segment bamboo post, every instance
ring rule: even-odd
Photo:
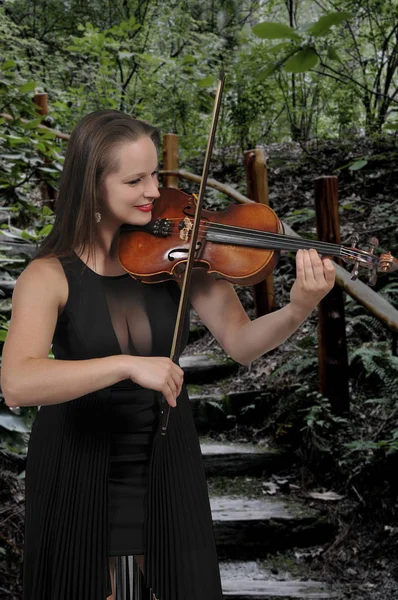
[[[266,156],[264,150],[260,147],[255,147],[257,148],[244,152],[244,163],[246,175],[247,187],[247,196],[251,199],[255,201],[269,206],[268,189],[268,177],[266,163]],[[273,276],[269,275],[265,280],[253,286],[256,310],[256,317],[261,316],[274,310],[275,303],[274,296]]]
[[[54,211],[55,209],[56,190],[50,185],[46,181],[41,180],[39,186],[43,203]],[[43,121],[48,114],[48,98],[47,93],[38,93],[36,92],[34,96],[34,102],[37,106],[36,112],[41,116]],[[44,160],[45,164],[49,164],[50,162],[46,157]]]
[[[43,117],[42,121],[48,114],[48,97],[47,93],[42,93],[36,92],[34,96],[34,102],[37,106],[36,112],[37,112]]]
[[[178,170],[178,135],[176,134],[169,133],[164,135],[163,140],[163,170]],[[162,183],[164,187],[178,188],[178,176],[172,175],[162,175]]]
[[[320,303],[318,309],[318,348],[320,392],[329,399],[335,414],[342,414],[349,411],[348,362],[346,340],[343,290],[336,285]],[[324,176],[314,180],[316,220],[318,239],[327,242],[340,244],[340,237],[338,207],[338,181],[336,176]]]

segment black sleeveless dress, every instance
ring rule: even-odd
[[[153,438],[159,425],[160,413],[160,394],[125,380],[115,385],[61,404],[42,406],[37,413],[29,440],[26,475],[25,543],[23,573],[23,600],[104,600],[112,593],[108,562],[110,556],[125,557],[144,553],[147,476]],[[52,345],[54,357],[61,360],[83,360],[119,354],[150,356],[169,356],[180,293],[177,283],[171,281],[153,285],[143,284],[126,275],[102,276],[95,273],[75,255],[71,260],[61,259],[69,288],[68,300],[57,323]],[[211,584],[215,600],[222,597],[217,564]],[[134,600],[127,585],[121,585],[116,594],[118,600]],[[206,520],[211,520],[209,507],[205,501],[204,512]],[[188,337],[189,323],[187,318],[184,335],[184,347]],[[188,399],[185,392],[183,413],[187,414]],[[118,558],[115,569],[122,568]],[[116,580],[120,580],[120,572],[116,573]],[[201,460],[199,449],[196,460]]]

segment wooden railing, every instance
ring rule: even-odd
[[[349,295],[375,317],[393,334],[393,348],[397,346],[398,332],[398,311],[384,298],[367,285],[358,280],[351,280],[350,273],[334,261],[337,285],[319,305],[318,347],[320,391],[325,397],[329,398],[336,413],[346,412],[349,406],[348,383],[348,370],[343,291]],[[244,159],[247,187],[247,197],[230,186],[209,178],[206,185],[222,193],[236,201],[242,203],[258,202],[268,205],[268,181],[265,151],[260,146],[244,153]],[[320,177],[314,181],[315,205],[318,239],[322,241],[340,243],[339,230],[337,177]],[[163,169],[160,173],[164,187],[177,187],[180,179],[200,184],[201,177],[178,168],[178,136],[174,134],[165,134],[163,142]],[[273,310],[275,306],[275,297],[272,275],[266,281],[254,286],[257,317]],[[46,95],[41,94],[34,97],[39,113],[44,117],[47,113],[47,100]],[[288,224],[283,223],[285,234],[299,237]],[[70,135],[52,129],[58,139],[68,140]],[[4,113],[0,116],[12,121],[12,116]],[[39,127],[46,128],[42,123]]]
[[[320,392],[331,401],[334,412],[340,414],[349,411],[348,358],[345,329],[344,292],[348,294],[380,321],[393,333],[393,346],[398,336],[398,311],[384,298],[359,280],[352,280],[350,273],[334,260],[336,272],[336,286],[318,305],[318,346],[319,384]],[[245,153],[244,158],[248,195],[245,196],[231,187],[210,178],[207,183],[208,187],[215,189],[240,203],[260,202],[268,206],[268,179],[265,152],[258,147]],[[314,182],[316,222],[318,240],[340,244],[340,236],[338,212],[338,177],[324,177],[317,178]],[[168,167],[161,171],[162,183],[167,186],[169,181],[173,181],[173,187],[178,187],[178,178],[200,184],[201,177],[178,168],[178,157],[177,136],[166,134],[164,138],[163,156],[168,158],[162,163]],[[272,275],[264,282],[253,287],[258,317],[274,309],[275,302]],[[285,234],[300,237],[287,224],[283,223]],[[172,139],[172,150],[168,146]]]

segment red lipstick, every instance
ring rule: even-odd
[[[137,206],[134,207],[141,211],[146,212],[150,212],[152,209],[152,203],[151,203],[143,205]]]

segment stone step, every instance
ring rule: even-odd
[[[248,499],[242,496],[223,495],[213,496],[210,491],[210,499],[216,542],[220,558],[242,559],[263,557],[270,553],[293,547],[306,547],[324,543],[335,533],[333,526],[312,509],[303,506],[294,501],[268,497]]]
[[[206,439],[201,439],[201,447],[204,464],[207,476],[248,475],[254,475],[258,476],[265,472],[270,473],[282,470],[289,464],[289,454],[284,450],[264,448],[252,444],[224,443],[216,442]]]
[[[268,413],[270,404],[275,403],[275,399],[270,392],[264,391],[256,391],[236,392],[225,394],[197,394],[198,386],[188,386],[189,393],[193,415],[197,429],[200,434],[204,434],[210,431],[215,431],[219,432],[233,428],[235,424],[244,425],[249,425],[258,424]]]
[[[232,562],[220,563],[220,569],[223,592],[223,597],[235,600],[294,600],[298,599],[311,600],[326,600],[339,597],[326,584],[306,578],[302,579],[296,576],[292,576],[286,571],[276,573],[260,561],[240,562],[230,561]]]
[[[184,372],[184,377],[185,383],[189,384],[206,383],[215,381],[229,376],[235,373],[239,369],[239,364],[229,358],[220,357],[210,354],[200,354],[198,355],[182,355],[180,359],[180,365]]]

